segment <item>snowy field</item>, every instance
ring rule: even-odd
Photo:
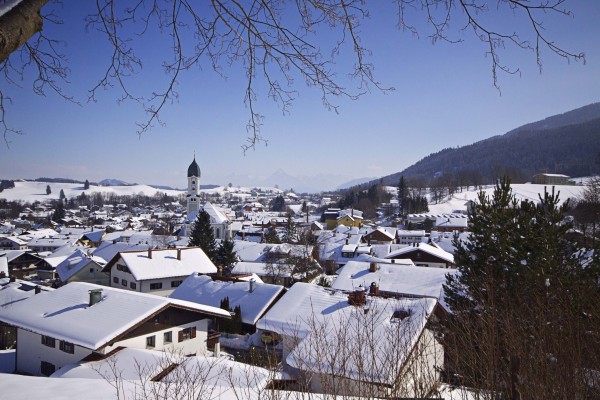
[[[80,196],[84,192],[88,196],[98,192],[103,193],[113,193],[117,195],[130,195],[142,193],[148,196],[153,196],[158,192],[167,194],[173,196],[178,196],[186,193],[179,190],[168,190],[158,189],[145,185],[117,186],[100,186],[90,185],[89,189],[84,190],[84,184],[62,183],[56,183],[25,181],[15,181],[15,187],[10,189],[6,189],[0,193],[0,197],[9,201],[13,201],[22,200],[28,202],[38,201],[42,202],[46,200],[58,199],[62,188],[67,198],[76,197]],[[46,187],[49,185],[51,189],[51,195],[46,195]]]
[[[470,200],[476,201],[480,190],[471,190],[456,193],[450,198],[438,204],[434,204],[430,201],[429,207],[430,213],[441,214],[446,214],[461,210],[466,210],[466,203]],[[539,196],[543,196],[545,189],[552,192],[552,186],[548,186],[537,184],[525,183],[527,184],[511,184],[512,189],[517,198],[521,200],[539,201]],[[580,197],[585,187],[581,185],[556,185],[555,192],[559,193],[559,198],[561,202],[569,198],[576,198]],[[484,187],[484,191],[490,198],[493,194],[494,188],[492,184]]]
[[[42,202],[59,198],[61,189],[63,190],[67,198],[76,197],[80,196],[84,192],[88,196],[98,192],[103,193],[113,193],[117,195],[136,195],[141,193],[147,196],[153,196],[157,193],[165,193],[168,195],[177,197],[186,193],[186,191],[180,190],[171,190],[159,189],[143,184],[123,186],[102,186],[90,185],[89,189],[85,190],[83,184],[24,181],[15,180],[15,187],[10,189],[6,189],[0,193],[0,199],[5,199],[9,201],[16,201],[20,200],[31,203],[37,201]],[[210,189],[202,189],[201,192],[213,195],[217,193],[222,196],[235,197],[239,198],[243,200],[251,196],[253,192],[280,194],[284,192],[280,189],[263,187],[252,188],[246,187],[227,187],[222,186]],[[49,185],[51,189],[51,194],[47,196],[45,188]]]

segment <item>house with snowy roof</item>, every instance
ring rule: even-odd
[[[154,294],[161,296],[168,296],[192,273],[212,274],[217,272],[217,268],[201,249],[197,247],[189,248],[167,249],[149,249],[145,251],[127,251],[116,254],[103,268],[103,272],[108,273],[111,286],[128,290]]]
[[[207,201],[200,209],[206,211],[210,218],[210,223],[216,239],[226,239],[231,240],[232,236],[231,227],[231,219],[218,207]],[[187,215],[186,236],[190,236],[194,222],[200,210],[192,211]]]
[[[350,227],[361,227],[363,220],[362,212],[358,210],[352,209],[346,210],[340,210],[339,216],[336,220],[337,226],[342,225]]]
[[[21,279],[26,279],[32,277],[36,274],[37,267],[44,262],[42,258],[28,251],[22,250],[4,250],[0,252],[0,257],[5,257],[8,265],[8,272],[9,276]]]
[[[256,323],[285,291],[283,286],[264,283],[253,280],[247,281],[232,280],[228,281],[217,280],[205,275],[192,274],[168,297],[218,307],[223,299],[227,298],[232,311],[238,305],[241,310],[242,330],[245,332],[254,333]]]
[[[102,258],[93,256],[87,252],[80,249],[78,249],[56,266],[56,272],[62,283],[75,282],[83,282],[94,283],[100,285],[109,286],[109,281],[107,273],[102,272],[103,268],[106,263]]]
[[[172,351],[187,355],[205,354],[207,346],[209,326],[215,326],[218,318],[230,318],[230,314],[218,308],[184,301],[80,282],[72,282],[51,292],[42,292],[22,301],[0,309],[0,321],[17,328],[16,372],[25,374],[49,376],[63,366],[109,353],[120,347],[124,347]]]
[[[28,249],[28,241],[22,239],[16,236],[0,236],[0,250],[24,250]]]
[[[431,298],[410,298],[388,299],[379,297],[367,296],[365,291],[359,290],[349,294],[309,284],[296,283],[257,324],[258,329],[277,334],[283,344],[284,369],[294,378],[309,386],[313,392],[342,394],[347,396],[404,397],[426,397],[440,380],[439,372],[443,364],[443,349],[429,325],[429,320],[433,319],[437,301]]]
[[[55,289],[38,285],[34,283],[13,278],[4,278],[0,277],[0,309],[3,309],[20,302],[43,291],[51,291]],[[16,341],[17,334],[15,326],[8,325],[0,321],[0,350],[14,348]],[[0,257],[0,269],[1,269],[3,257]]]
[[[435,221],[434,229],[439,232],[465,232],[468,228],[468,215],[453,214],[452,216],[437,217]]]
[[[403,247],[388,254],[385,258],[388,259],[405,259],[407,258],[412,260],[416,266],[434,267],[441,268],[452,268],[455,266],[453,253],[451,254],[436,246],[425,243],[413,243],[415,244]]]
[[[428,236],[425,230],[402,230],[398,229],[397,234],[398,244],[408,245],[412,245],[414,243],[418,243],[426,241]]]
[[[363,236],[363,241],[370,244],[378,244],[393,243],[396,239],[397,229],[392,227],[377,227],[373,229],[367,229]]]

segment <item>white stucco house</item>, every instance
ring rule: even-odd
[[[78,249],[56,266],[56,272],[63,283],[78,281],[79,282],[85,282],[108,286],[108,274],[101,271],[106,263],[101,257],[95,257],[80,249]]]
[[[54,291],[42,292],[22,301],[0,309],[0,321],[17,328],[17,345],[15,369],[18,373],[49,376],[62,367],[83,360],[105,355],[121,347],[173,351],[188,355],[204,354],[207,349],[208,330],[217,318],[230,318],[230,314],[219,308],[178,300],[80,282],[72,282]]]
[[[110,286],[138,292],[149,293],[161,296],[168,296],[192,273],[208,274],[217,272],[217,268],[201,249],[197,247],[186,248],[134,251],[118,252],[106,265],[102,270],[109,274]]]

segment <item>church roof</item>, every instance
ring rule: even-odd
[[[200,168],[197,163],[194,156],[194,159],[188,168],[187,177],[193,177],[191,176],[200,177]]]

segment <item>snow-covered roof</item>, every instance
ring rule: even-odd
[[[97,248],[93,249],[92,254],[103,259],[107,262],[111,260],[116,254],[120,252],[131,251],[144,251],[151,247],[147,244],[130,244],[126,242],[102,242]]]
[[[409,245],[392,252],[384,258],[395,258],[402,255],[406,255],[410,253],[415,251],[420,250],[434,256],[439,258],[447,262],[454,263],[454,256],[440,248],[430,245],[426,243],[417,243],[415,246]]]
[[[197,247],[192,248],[170,249],[139,251],[121,252],[114,256],[111,261],[107,264],[103,270],[106,271],[111,268],[121,259],[129,269],[134,278],[138,281],[152,279],[158,279],[174,277],[183,277],[188,276],[193,273],[217,273],[217,268],[201,249]]]
[[[9,278],[0,278],[0,309],[4,308],[33,296],[35,293],[36,284],[29,282],[16,279],[14,282],[10,282]],[[51,291],[55,289],[43,286],[39,286],[40,290],[45,291]]]
[[[99,349],[117,337],[161,310],[170,306],[223,317],[229,317],[229,313],[219,308],[137,292],[80,282],[72,282],[51,292],[44,292],[0,310],[0,321],[34,332],[70,342],[89,349]],[[102,289],[101,301],[89,307],[89,290]]]
[[[276,299],[279,294],[284,290],[283,286],[262,283],[250,282],[235,282],[213,281],[209,276],[199,276],[196,274],[192,274],[168,297],[219,307],[223,298],[228,297],[231,310],[239,305],[241,308],[241,315],[243,323],[254,325],[267,309]]]
[[[298,345],[291,351],[286,360],[290,366],[304,370],[319,372],[327,371],[353,379],[363,379],[367,374],[371,382],[391,384],[420,336],[423,329],[437,302],[435,299],[395,299],[369,298],[365,307],[350,306],[347,294],[330,290],[314,285],[297,282],[264,317],[259,320],[257,327],[300,339]],[[359,366],[373,372],[372,374],[359,373]],[[405,318],[395,318],[395,313],[401,311],[405,314]]]
[[[259,276],[264,276],[277,275],[280,277],[291,277],[291,273],[290,269],[288,265],[283,263],[273,263],[270,265],[266,263],[262,262],[238,262],[232,270],[232,274],[255,274]]]
[[[376,272],[370,272],[370,263],[351,261],[337,271],[337,276],[331,288],[349,292],[354,290],[360,286],[367,288],[374,282],[378,285],[380,291],[402,295],[431,297],[443,299],[443,290],[442,286],[446,281],[446,274],[456,274],[458,270],[452,269],[434,268],[414,266],[411,260],[397,260],[395,264],[386,264],[376,263]],[[399,261],[405,265],[398,265]]]
[[[105,260],[99,257],[90,256],[85,252],[78,249],[56,266],[56,270],[62,282],[66,282],[74,275],[84,268],[86,268],[90,263],[94,263],[98,265],[102,265],[106,264]]]
[[[266,369],[221,358],[201,356],[185,357],[181,355],[153,350],[124,348],[106,359],[92,362],[84,362],[68,365],[55,372],[51,378],[80,378],[102,380],[113,375],[115,370],[119,372],[119,378],[128,381],[147,381],[174,365],[178,365],[176,369],[162,377],[161,383],[178,383],[180,391],[184,383],[181,378],[185,376],[193,380],[196,387],[204,386],[207,393],[214,389],[215,396],[225,390],[248,388],[262,391],[274,375]],[[205,398],[201,395],[191,398]],[[218,396],[213,398],[222,398]]]

